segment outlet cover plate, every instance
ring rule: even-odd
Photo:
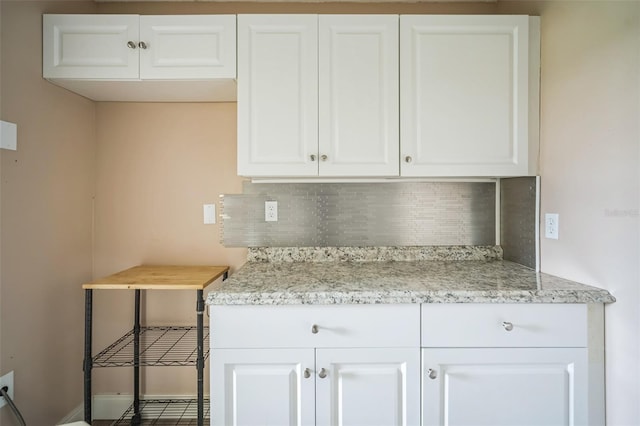
[[[278,220],[278,205],[277,201],[265,201],[265,221],[268,222],[277,222]]]
[[[8,388],[8,394],[11,399],[14,400],[14,372],[12,371],[0,377],[0,388],[7,386]],[[7,404],[4,397],[0,397],[0,408]]]
[[[545,238],[552,239],[558,239],[559,231],[559,214],[555,213],[545,213]]]

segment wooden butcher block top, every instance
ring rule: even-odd
[[[229,266],[188,266],[166,265],[140,265],[82,285],[82,289],[128,289],[147,290],[151,289],[160,290],[184,290],[188,289],[201,290],[211,283],[227,274]]]

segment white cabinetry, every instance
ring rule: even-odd
[[[465,426],[586,425],[587,359],[585,348],[527,348],[437,349],[423,349],[423,426]]]
[[[234,306],[211,306],[211,398],[212,425],[346,425],[503,426],[530,425],[543,426],[604,425],[603,305],[599,304],[427,304],[421,305],[412,305]]]
[[[311,160],[312,155],[317,158],[318,130],[318,118],[317,15],[238,15],[238,161],[238,174],[254,176],[312,176],[317,175],[317,163]]]
[[[314,405],[315,383],[314,374],[310,373],[314,366],[314,349],[214,349],[211,361],[211,392],[214,396],[211,401],[211,424],[225,426],[248,425],[271,425],[276,426],[313,425],[315,421],[315,409]]]
[[[537,155],[539,52],[539,19],[525,16],[474,16],[402,15],[400,23],[401,50],[400,54],[401,86],[401,175],[406,176],[507,176],[536,174],[535,162]]]
[[[399,167],[397,159],[399,146],[398,90],[398,15],[321,15],[238,15],[238,174],[250,176],[397,176]]]
[[[139,35],[139,15],[43,15],[43,78],[112,79],[137,79],[139,75],[139,53],[138,49]]]
[[[422,316],[422,425],[427,426],[448,425],[452,426],[579,425],[595,425],[604,424],[602,391],[603,387],[602,335],[596,336],[602,325],[602,308],[585,304],[509,305],[454,304],[450,305],[423,305]]]
[[[398,16],[380,15],[363,16],[359,15],[320,15],[319,23],[319,175],[324,176],[399,176],[398,156],[399,148],[399,80],[398,61],[399,55]]]
[[[316,425],[390,425],[419,425],[420,421],[419,405],[420,371],[419,352],[414,348],[359,348],[357,349],[317,349],[316,354],[316,369],[319,370],[316,380]]]
[[[238,128],[238,174],[257,177],[318,176],[399,176],[403,177],[494,176],[536,175],[537,169],[539,89],[539,18],[524,16],[364,15],[239,15]]]
[[[419,425],[420,415],[419,306],[411,306],[335,306],[281,306],[277,307],[215,306],[211,308],[211,341],[212,425],[228,425],[271,424],[276,425]]]
[[[160,16],[116,15],[43,15],[43,77],[95,100],[169,100],[173,97],[188,100],[209,100],[212,96],[235,98],[235,86],[228,83],[236,78],[236,64],[235,15],[164,15]]]

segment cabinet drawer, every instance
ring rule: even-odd
[[[420,347],[420,305],[335,305],[313,306],[304,305],[288,306],[261,306],[257,305],[225,306],[214,305],[210,307],[210,343],[212,348],[240,348],[369,347]]]
[[[587,305],[581,304],[423,304],[422,309],[421,326],[422,324],[421,343],[423,347],[587,347]]]

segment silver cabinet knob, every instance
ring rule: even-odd
[[[312,162],[316,161],[316,155],[312,154],[311,156],[310,154],[310,159]]]
[[[321,155],[321,157],[320,157],[322,161],[327,161],[328,157],[327,155]]]
[[[407,163],[411,163],[412,161],[412,157],[410,156],[406,156],[405,158],[405,162]]]
[[[311,331],[313,334],[317,334],[319,330],[319,327],[315,324],[313,325],[312,326]]]
[[[327,373],[326,369],[322,368],[318,374],[319,377],[324,379],[325,378],[327,377]]]
[[[140,41],[138,44],[138,46],[142,49],[147,49],[148,45],[143,41]]]
[[[303,371],[304,378],[310,378],[311,376],[311,370],[309,368],[305,368],[304,373]]]
[[[431,379],[433,380],[437,378],[437,371],[432,369],[428,369],[427,372],[427,376]]]
[[[131,41],[128,41],[127,43],[127,47],[131,49],[136,49],[137,46],[135,42]]]
[[[510,322],[503,322],[502,324],[503,328],[507,331],[512,331],[514,327],[512,323]]]

